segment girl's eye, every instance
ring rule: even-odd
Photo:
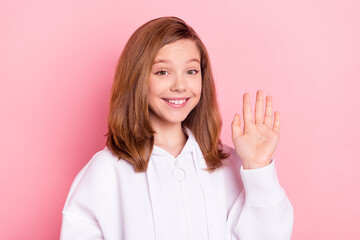
[[[167,75],[168,73],[168,72],[164,70],[161,70],[155,73],[157,75]]]
[[[190,70],[187,72],[192,75],[194,75],[198,73],[198,71],[194,69]]]

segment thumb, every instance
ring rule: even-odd
[[[234,118],[231,125],[232,129],[232,138],[233,140],[239,136],[242,135],[241,123],[241,119],[239,115],[237,114],[235,114]]]

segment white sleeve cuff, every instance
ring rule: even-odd
[[[242,180],[244,185],[245,193],[245,203],[255,205],[260,205],[277,202],[282,199],[285,195],[285,193],[281,186],[280,186],[276,172],[274,159],[272,157],[270,164],[264,167],[255,169],[244,169],[241,164],[240,172]]]

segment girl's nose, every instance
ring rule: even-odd
[[[185,76],[181,75],[176,75],[171,86],[171,89],[169,90],[176,92],[182,92],[186,91]]]

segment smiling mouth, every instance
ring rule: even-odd
[[[164,100],[169,103],[177,105],[181,105],[188,101],[190,98],[186,98],[172,99],[163,98],[163,100]]]

